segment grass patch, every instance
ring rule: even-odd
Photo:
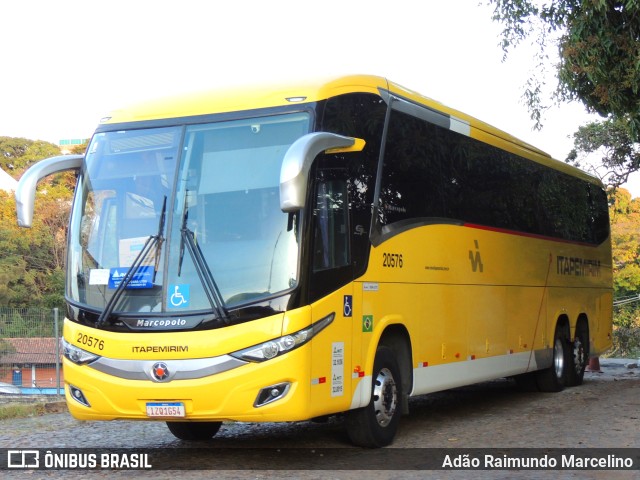
[[[607,352],[607,357],[630,358],[636,359],[640,357],[640,329],[635,325],[631,327],[621,326],[614,326],[613,331],[613,348]]]
[[[16,403],[0,404],[0,421],[4,420],[44,415],[47,411],[44,403],[40,402],[36,403],[32,403],[28,404]]]

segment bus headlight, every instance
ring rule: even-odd
[[[256,362],[260,362],[268,360],[293,350],[303,345],[309,341],[332,322],[335,317],[335,313],[332,313],[311,325],[294,333],[290,334],[238,351],[228,354],[234,357],[245,361]]]
[[[99,356],[79,348],[69,343],[62,339],[61,344],[65,358],[78,365],[82,365],[90,363],[94,361],[99,358]]]

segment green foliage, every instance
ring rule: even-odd
[[[637,0],[617,1],[610,0],[569,2],[575,3],[562,20],[567,31],[560,40],[561,56],[561,63],[559,67],[560,91],[562,98],[579,100],[591,111],[604,116],[627,120],[634,138],[638,139],[640,128],[640,47],[640,4]]]
[[[19,228],[16,223],[15,202],[12,194],[0,190],[0,306],[63,308],[65,251],[66,245],[66,230],[75,180],[74,173],[67,173],[50,177],[41,183],[37,194],[33,226],[28,229]],[[37,161],[52,156],[61,155],[57,146],[46,142],[6,137],[0,137],[0,166],[19,178],[19,173]]]
[[[12,344],[8,342],[2,338],[0,338],[0,357],[9,354],[15,353],[15,349]]]
[[[625,119],[608,119],[602,122],[593,122],[579,128],[573,136],[574,140],[574,148],[567,157],[567,162],[584,169],[589,169],[589,156],[595,153],[601,154],[601,165],[593,171],[609,185],[616,188],[627,181],[630,173],[640,169],[640,143],[636,142],[630,129],[631,123]]]
[[[77,145],[72,146],[69,150],[70,155],[71,154],[85,154],[88,147],[88,144],[89,140],[86,140],[85,143],[84,143]]]
[[[583,162],[589,154],[602,153],[601,165],[594,170],[609,185],[616,187],[625,182],[629,174],[640,169],[640,21],[640,0],[559,0],[543,3],[536,0],[487,0],[494,8],[493,19],[503,25],[501,45],[505,54],[525,40],[532,38],[537,46],[535,70],[528,82],[523,94],[536,127],[540,129],[545,96],[544,89],[547,73],[547,51],[552,45],[559,51],[560,60],[556,67],[557,88],[552,97],[556,102],[579,100],[589,112],[597,113],[606,119],[601,122],[594,122],[580,128],[574,136],[574,148],[566,160],[583,168],[587,165]]]
[[[640,293],[640,199],[632,199],[628,191],[619,188],[612,195],[610,211],[612,239],[613,271],[614,277],[614,294],[618,298]]]
[[[11,420],[19,418],[24,418],[44,415],[47,413],[45,404],[41,402],[27,404],[21,403],[9,403],[0,405],[0,421],[7,420]]]
[[[504,25],[501,44],[505,55],[524,40],[533,36],[539,48],[539,58],[545,58],[545,51],[550,43],[557,44],[560,54],[560,63],[557,67],[559,86],[556,95],[561,100],[580,100],[590,111],[620,119],[627,116],[636,139],[640,130],[640,48],[640,3],[636,0],[559,0],[543,3],[533,0],[488,0],[494,7],[493,19]],[[530,90],[532,99],[540,98],[535,93],[541,81],[533,81]],[[533,110],[542,108],[535,101],[529,105]]]
[[[32,228],[28,229],[19,228],[16,223],[15,208],[15,200],[5,192],[0,192],[0,270],[0,305],[16,307],[36,306],[45,307],[63,307],[65,251],[66,245],[65,235],[70,207],[70,203],[45,194],[39,194],[36,201],[36,211]],[[69,196],[71,192],[65,192],[64,197]]]
[[[635,307],[626,309],[617,308],[615,314],[616,321],[614,325],[613,334],[613,347],[606,355],[610,357],[635,358],[640,357],[640,309]]]
[[[630,302],[614,308],[613,348],[609,356],[631,357],[640,355],[640,301],[633,301],[634,296],[637,300],[640,293],[640,199],[633,199],[628,191],[621,189],[611,191],[610,214],[611,220],[613,267],[614,299],[628,298]]]
[[[39,140],[27,140],[29,139],[0,136],[0,168],[17,179],[25,169],[37,161],[46,158],[59,155],[61,154],[59,147],[51,143]]]

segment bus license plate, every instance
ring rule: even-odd
[[[183,403],[146,403],[146,412],[148,417],[185,417],[185,408]]]

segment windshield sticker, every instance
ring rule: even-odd
[[[109,283],[110,275],[110,269],[91,269],[89,273],[89,285],[106,285]]]
[[[155,269],[151,266],[140,266],[133,274],[125,289],[144,289],[153,287],[153,280]],[[108,288],[116,290],[126,275],[129,267],[118,267],[110,269]]]
[[[149,237],[138,237],[134,238],[122,239],[119,242],[119,261],[121,266],[127,267],[131,266],[138,255],[143,248]],[[144,264],[148,265],[152,264],[155,258],[154,246],[146,257]]]
[[[190,284],[174,284],[170,286],[168,293],[168,308],[185,308],[189,306],[190,300]]]

